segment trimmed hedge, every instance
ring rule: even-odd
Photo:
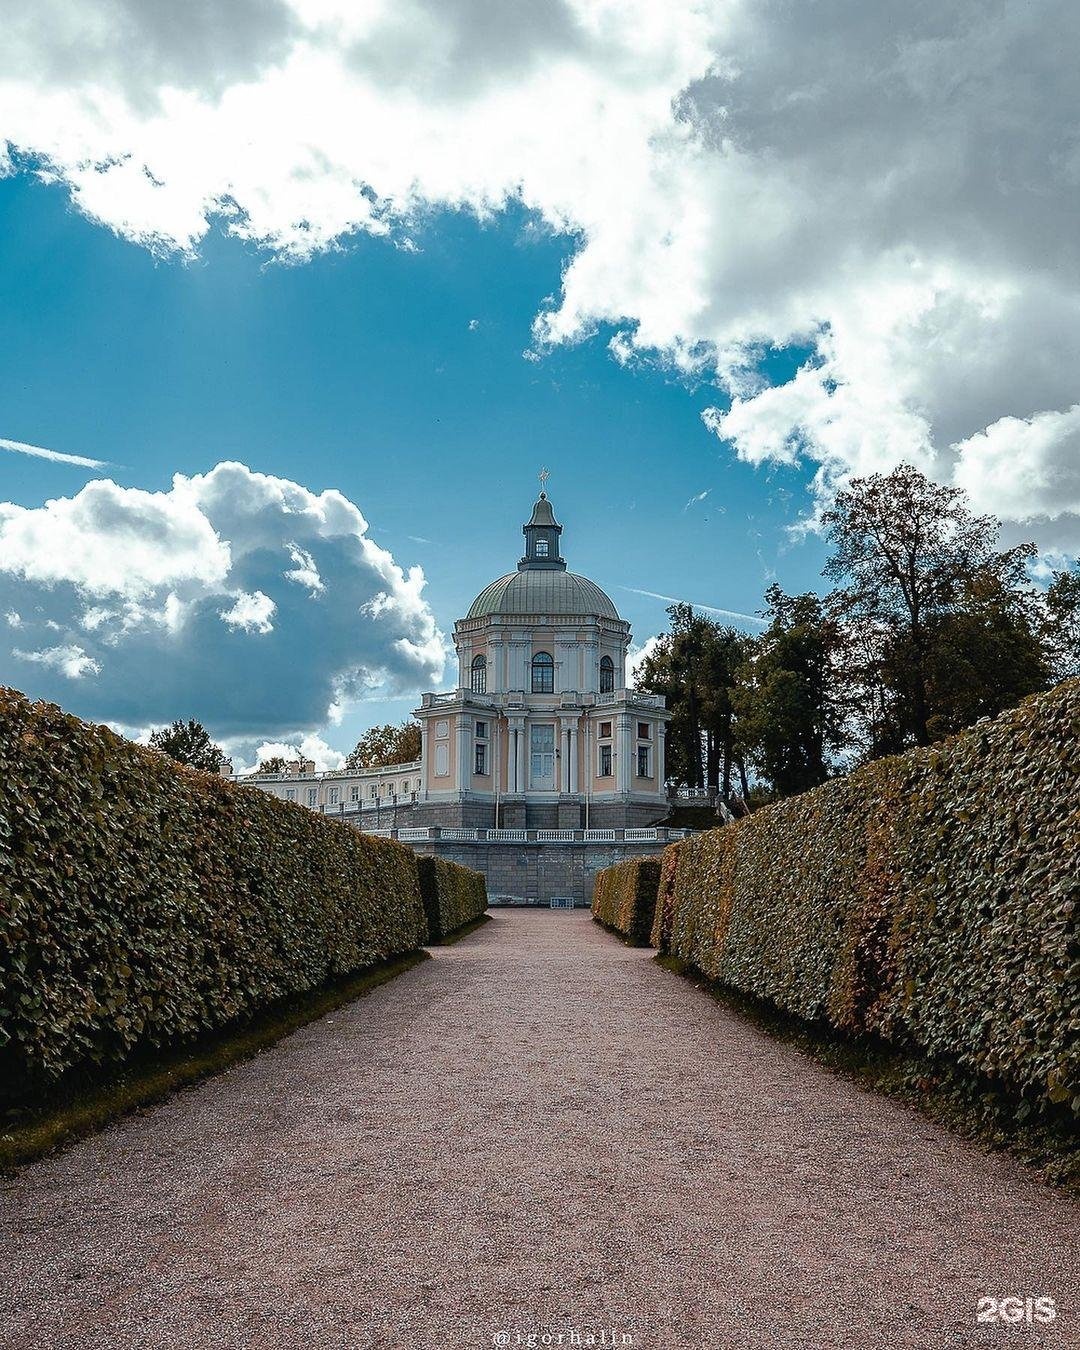
[[[418,856],[417,860],[420,888],[426,920],[429,940],[436,942],[483,915],[488,903],[485,877],[480,873],[448,860],[432,856]]]
[[[86,724],[52,706],[0,688],[0,1072],[14,1088],[82,1065],[120,1063],[137,1048],[166,1046],[223,1026],[280,1000],[418,948],[427,935],[412,851],[218,777],[183,768],[157,752],[134,745],[102,726]]]
[[[635,942],[648,945],[653,924],[660,878],[660,860],[656,857],[629,858],[596,873],[591,909],[594,920]]]
[[[666,853],[652,944],[714,980],[806,1019],[818,1019],[847,1034],[875,1036],[993,1080],[1013,1098],[1024,1097],[1034,1106],[1070,1101],[1080,1111],[1080,967],[1076,923],[1080,887],[1080,681],[1073,680],[943,744],[874,762],[798,797],[771,805],[736,823],[675,845]]]

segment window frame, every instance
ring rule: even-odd
[[[598,745],[598,761],[597,778],[603,778],[613,777],[613,747],[609,744]]]
[[[542,650],[533,653],[530,663],[530,692],[536,694],[554,694],[555,662],[552,653]]]
[[[470,691],[475,694],[487,694],[487,658],[485,654],[481,653],[474,656],[470,668]]]
[[[651,747],[645,743],[637,747],[636,776],[643,779],[649,779],[652,777],[651,768]],[[644,762],[644,771],[642,766]]]
[[[488,744],[486,740],[477,742],[474,747],[474,775],[485,777],[489,775],[488,756]]]
[[[615,693],[615,666],[612,658],[605,654],[601,659],[599,665],[599,693],[604,694]]]

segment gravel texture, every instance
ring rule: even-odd
[[[1041,1187],[1014,1161],[985,1153],[886,1099],[865,1092],[755,1029],[575,912],[497,911],[492,923],[353,1005],[301,1030],[257,1058],[26,1170],[1,1193],[0,1342],[4,1347],[350,1348],[521,1345],[612,1343],[652,1347],[912,1347],[1080,1345],[1077,1245],[1080,1205]],[[1059,1318],[1052,1325],[977,1325],[979,1296],[1054,1296]]]

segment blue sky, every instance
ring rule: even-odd
[[[665,601],[638,594],[644,590],[753,615],[772,576],[791,589],[816,586],[823,552],[815,537],[794,542],[787,529],[805,510],[806,468],[755,468],[738,462],[701,423],[700,410],[717,402],[718,390],[652,364],[620,365],[606,349],[610,331],[528,360],[532,321],[542,298],[556,290],[572,244],[514,210],[484,225],[462,212],[434,212],[413,235],[419,252],[363,235],[305,263],[279,263],[252,244],[212,233],[195,261],[161,259],[89,222],[72,209],[64,192],[23,175],[0,181],[0,269],[8,360],[0,368],[2,436],[111,463],[106,475],[124,486],[166,491],[174,473],[202,473],[224,458],[319,490],[334,486],[362,509],[374,538],[402,564],[423,566],[429,603],[446,634],[487,581],[516,564],[540,466],[547,466],[570,564],[606,587],[641,641],[665,627]],[[2,498],[29,508],[75,491],[98,472],[7,452],[0,459]],[[326,739],[346,750],[365,725],[408,712],[412,697],[361,703]],[[35,680],[11,662],[0,677],[36,694]],[[64,702],[80,711],[78,685]]]
[[[371,721],[403,716],[419,691],[442,678],[443,636],[486,581],[514,565],[539,468],[546,464],[571,563],[610,591],[642,642],[665,626],[663,595],[752,614],[772,578],[794,591],[819,584],[821,539],[792,532],[851,478],[911,463],[1003,521],[1003,541],[1035,540],[1050,566],[1080,557],[1080,120],[1074,91],[1080,8],[1069,0],[899,6],[840,0],[797,6],[763,0],[269,0],[224,6],[193,0],[177,25],[174,0],[41,0],[6,23],[0,62],[0,277],[5,361],[0,362],[0,439],[109,462],[101,473],[0,449],[0,679],[136,733],[179,714],[200,716],[245,757],[261,744],[305,737],[325,764]]]

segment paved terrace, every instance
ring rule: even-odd
[[[302,1030],[259,1057],[24,1172],[0,1196],[4,1244],[0,1341],[4,1346],[129,1349],[443,1347],[528,1344],[528,1332],[611,1332],[646,1347],[931,1347],[1075,1345],[1080,1341],[1076,1245],[1080,1207],[1040,1187],[1012,1160],[984,1153],[886,1099],[869,1095],[746,1025],[693,987],[597,929],[583,912],[503,911],[477,933],[361,1001]],[[1055,1296],[1060,1319],[1048,1327],[976,1325],[981,1295]]]

